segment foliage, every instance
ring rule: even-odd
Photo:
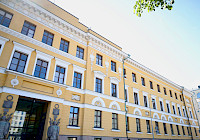
[[[149,13],[149,11],[155,11],[156,8],[160,6],[162,8],[160,9],[165,9],[172,10],[173,5],[172,7],[173,3],[174,5],[174,0],[137,0],[135,5],[134,6],[134,14],[135,12],[137,16],[141,17],[141,13],[142,14],[144,9],[147,9]]]

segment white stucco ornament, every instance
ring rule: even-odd
[[[11,84],[13,87],[18,85],[19,84],[19,80],[17,79],[17,75],[16,78],[15,78],[11,80]]]
[[[61,92],[60,87],[56,92],[59,98],[60,95],[62,95],[62,90]]]
[[[72,100],[80,101],[80,96],[78,95],[72,95]]]
[[[108,72],[109,62],[108,61],[105,61],[106,71],[108,76]]]
[[[92,54],[94,53],[93,51],[91,55],[90,53],[91,66],[91,70],[92,72],[93,63],[95,56]]]

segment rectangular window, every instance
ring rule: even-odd
[[[168,103],[166,103],[168,113],[170,113],[170,108]]]
[[[180,117],[181,115],[180,106],[179,108],[178,106],[178,110]]]
[[[116,113],[112,113],[112,129],[118,129],[118,115]]]
[[[127,121],[127,131],[129,131],[129,117],[126,117]]]
[[[15,51],[10,65],[9,69],[12,70],[23,73],[26,65],[26,60],[27,62],[28,55],[22,53],[17,51]]]
[[[134,73],[132,73],[132,78],[133,82],[136,82],[136,74]]]
[[[182,102],[182,95],[180,93],[180,99]]]
[[[126,78],[126,69],[123,69],[124,74],[124,78]]]
[[[96,78],[96,81],[95,92],[102,93],[102,79]]]
[[[160,108],[162,112],[163,110],[163,104],[161,100],[160,102]]]
[[[11,20],[13,16],[12,14],[5,11],[1,9],[0,10],[0,24],[6,27],[9,27]]]
[[[182,128],[183,135],[185,135],[185,130],[183,125]]]
[[[112,61],[111,61],[111,70],[115,72],[116,72],[116,62]]]
[[[143,96],[144,98],[144,106],[147,107],[148,107],[147,98],[147,96]]]
[[[153,109],[156,109],[156,103],[154,98],[152,98],[152,103]]]
[[[45,79],[46,78],[46,74],[48,66],[48,62],[45,61],[40,59],[37,59],[37,61],[35,69],[34,76],[37,77]]]
[[[53,38],[54,38],[54,34],[51,33],[45,30],[43,35],[42,42],[48,45],[52,46]]]
[[[180,135],[179,126],[177,125],[176,124],[177,130],[178,135]]]
[[[170,124],[171,132],[172,135],[174,135],[173,126],[174,125]]]
[[[139,104],[138,99],[138,94],[136,93],[134,93],[134,103],[138,105]]]
[[[81,89],[81,88],[82,74],[77,72],[74,72],[74,74],[73,87],[75,87]]]
[[[178,99],[177,97],[177,93],[175,93],[175,98]]]
[[[172,92],[173,91],[169,90],[170,94],[170,97],[172,97]]]
[[[190,114],[191,118],[193,118],[192,111],[190,109]]]
[[[113,97],[117,97],[117,85],[112,83],[111,84],[111,89],[112,95]]]
[[[95,110],[94,123],[94,128],[101,128],[101,111],[97,110]]]
[[[175,114],[176,114],[175,106],[173,104],[172,106],[174,115]]]
[[[56,66],[55,77],[54,76],[54,81],[58,83],[64,84],[65,72],[65,68],[58,66]]]
[[[127,89],[125,89],[125,100],[128,101],[128,94],[127,96],[128,92],[127,94]]]
[[[198,136],[196,128],[194,128],[195,134],[197,136]]]
[[[147,133],[151,133],[150,124],[150,120],[146,120],[147,129]]]
[[[136,118],[136,120],[137,132],[141,132],[140,123],[140,119],[138,118]]]
[[[164,94],[167,95],[166,88],[164,87],[163,86]]]
[[[94,140],[103,140],[100,138],[94,138]]]
[[[145,86],[145,80],[142,76],[141,78],[141,81],[143,86]]]
[[[150,89],[153,89],[153,82],[152,81],[148,81],[150,82]]]
[[[78,121],[79,113],[79,109],[80,108],[71,106],[70,109],[69,123],[70,126],[78,126]]]
[[[159,93],[160,91],[160,85],[157,84],[157,89]]]
[[[76,57],[81,58],[79,59],[84,59],[84,49],[77,46]]]
[[[35,31],[36,26],[33,24],[27,21],[25,21],[23,27],[21,31],[21,33],[30,37],[33,38]]]
[[[183,109],[184,117],[186,117],[186,113],[184,107]]]
[[[163,123],[164,133],[164,134],[168,134],[167,133],[166,123]]]
[[[68,137],[68,140],[77,140],[77,138],[75,137]]]
[[[187,127],[188,135],[191,136],[191,128],[189,127]]]
[[[159,129],[159,125],[157,121],[155,121],[155,131],[159,134],[160,134]]]
[[[96,54],[96,64],[102,66],[102,56],[98,54]]]
[[[60,46],[60,50],[65,52],[68,53],[69,46],[69,42],[63,39],[61,39]]]

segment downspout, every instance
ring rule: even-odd
[[[150,113],[151,121],[152,132],[153,140],[154,140],[154,136],[153,123],[151,113],[151,108],[150,101],[152,101],[151,95],[150,93],[149,104]]]
[[[125,86],[125,81],[124,68],[124,61],[129,58],[130,58],[130,56],[128,53],[128,57],[127,57],[122,60],[123,64],[123,76],[124,90],[124,97],[126,97],[125,100],[125,114],[126,128],[126,136],[127,140],[128,140],[128,128],[127,115],[127,108],[126,104],[127,102],[127,98]]]
[[[187,110],[186,103],[185,102],[185,98],[183,94],[184,87],[182,87],[182,92],[181,90],[182,95],[185,108],[186,114],[188,121],[191,134],[192,137],[190,138],[193,140],[193,136],[191,127],[189,117]]]
[[[200,131],[200,126],[198,117],[196,111],[194,104],[193,98],[195,94],[193,91],[192,100],[193,106],[195,111],[193,112],[195,112],[195,116],[196,116],[199,128],[199,133]]]

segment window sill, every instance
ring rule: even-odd
[[[152,136],[152,133],[148,133],[146,134],[151,134]]]
[[[165,136],[170,136],[167,134],[165,134]]]
[[[153,89],[149,88],[153,91],[155,90]]]
[[[103,128],[93,128],[93,130],[100,130],[101,131],[105,129]]]
[[[103,66],[96,64],[95,65],[99,67],[104,68]]]
[[[69,126],[68,124],[67,128],[74,129],[80,129],[80,127],[78,126]]]
[[[116,74],[118,73],[116,71],[112,71],[112,70],[110,71]]]
[[[127,131],[127,133],[133,133],[131,131]]]
[[[116,132],[120,132],[120,130],[116,129],[111,129],[111,131]]]
[[[177,135],[173,135],[171,136],[175,136]]]
[[[143,85],[141,85],[144,87],[147,87]]]
[[[135,132],[138,134],[143,134],[143,132]]]
[[[179,135],[177,136],[182,136],[180,135]]]
[[[160,133],[156,135],[162,135]]]
[[[133,83],[138,84],[138,83],[133,81]]]

